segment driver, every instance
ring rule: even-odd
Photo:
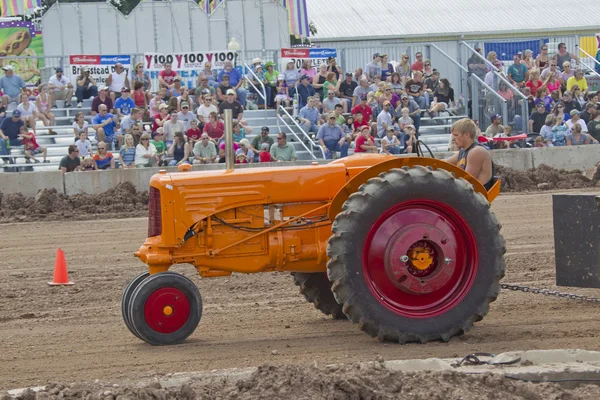
[[[452,139],[459,149],[459,152],[444,160],[451,164],[455,165],[464,170],[481,182],[488,192],[495,182],[494,175],[494,166],[489,152],[477,142],[477,126],[470,118],[464,118],[455,122],[451,128]]]

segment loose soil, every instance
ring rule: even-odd
[[[496,166],[496,174],[502,181],[501,192],[518,192],[544,190],[591,188],[597,186],[600,182],[600,169],[599,167],[589,179],[582,171],[576,170],[567,171],[565,170],[558,170],[545,165],[541,165],[537,168],[525,172],[517,171],[506,167]]]
[[[480,375],[468,375],[455,372],[433,372],[405,373],[389,371],[382,364],[375,363],[368,365],[351,365],[324,368],[291,366],[262,366],[248,379],[232,382],[220,380],[210,383],[192,381],[181,386],[164,388],[157,382],[143,387],[81,383],[68,386],[56,383],[50,385],[40,392],[27,391],[16,399],[21,400],[48,399],[84,399],[89,400],[140,399],[176,399],[193,400],[197,399],[266,400],[283,399],[287,400],[304,399],[308,400],[357,399],[466,400],[494,399],[511,400],[525,399],[530,400],[597,400],[600,396],[600,387],[588,385],[571,390],[566,390],[555,384],[549,383],[536,384],[517,381],[490,374]]]

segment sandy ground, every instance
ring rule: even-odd
[[[461,357],[473,351],[500,352],[514,350],[563,348],[599,349],[600,316],[598,305],[523,293],[503,291],[486,318],[465,335],[444,343],[398,345],[382,343],[369,337],[348,321],[335,321],[325,317],[304,301],[289,275],[272,273],[200,280],[191,266],[180,266],[174,269],[192,277],[201,290],[205,306],[201,324],[189,340],[180,346],[154,347],[143,343],[129,332],[122,321],[120,311],[120,295],[129,280],[145,269],[132,254],[144,241],[147,228],[145,218],[134,219],[29,223],[0,225],[0,382],[0,389],[40,385],[51,381],[118,380],[156,374],[275,364],[293,364],[306,365],[375,360],[379,355],[387,360],[432,357]],[[551,198],[550,193],[502,195],[492,206],[503,226],[503,233],[507,241],[507,275],[503,282],[554,288],[554,263],[552,231]],[[69,287],[49,287],[57,246],[65,251],[71,279],[76,285]],[[561,288],[581,294],[598,295],[598,290]]]

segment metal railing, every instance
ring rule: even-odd
[[[600,66],[600,61],[599,61],[593,56],[588,53],[584,50],[578,45],[576,45],[576,49],[577,47],[581,53],[583,53],[593,60],[596,65]],[[592,68],[585,63],[580,59],[580,64],[584,66],[589,70],[595,75],[599,77],[600,77],[600,75],[596,70],[596,68]]]
[[[305,132],[297,122],[288,112],[282,104],[277,111],[277,120],[278,128],[280,128],[280,122],[282,122],[289,130],[299,142],[310,154],[312,158],[316,160],[317,158],[314,153],[315,153],[315,147],[318,147],[324,159],[326,159],[325,153],[322,147],[316,145],[309,135]],[[297,134],[292,128],[279,113],[278,110],[282,110],[285,116],[287,116],[299,130],[304,139],[301,139]],[[310,146],[310,150],[305,143],[306,140]]]
[[[247,64],[243,64],[244,68],[248,70],[248,71],[253,77],[260,85],[262,89],[262,93],[247,76],[248,75],[244,75],[244,77],[248,83],[252,86],[256,92],[263,100],[264,101],[265,119],[267,118],[267,106],[268,108],[267,100],[266,91],[265,87],[263,83],[254,72]]]

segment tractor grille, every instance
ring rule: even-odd
[[[149,207],[148,230],[148,237],[159,236],[162,232],[162,225],[161,204],[161,200],[160,191],[154,187],[150,187],[149,196]]]

